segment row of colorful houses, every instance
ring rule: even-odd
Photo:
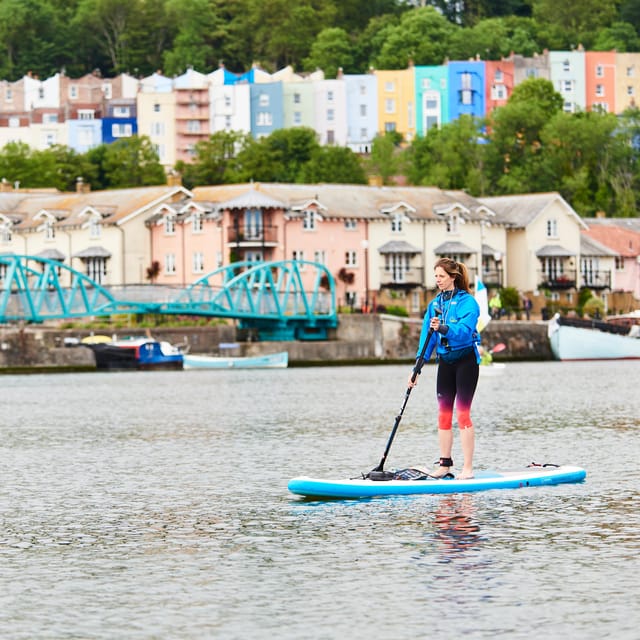
[[[446,256],[465,263],[473,281],[477,275],[489,289],[511,286],[534,299],[538,309],[551,301],[570,308],[576,305],[579,288],[587,287],[602,297],[609,310],[628,311],[640,306],[640,224],[639,220],[581,219],[557,192],[476,199],[463,192],[424,187],[387,187],[343,185],[249,184],[197,187],[190,191],[179,185],[108,191],[68,193],[19,191],[4,183],[0,195],[0,254],[24,254],[57,260],[80,271],[102,285],[115,287],[152,284],[181,289],[229,263],[293,260],[323,263],[335,279],[339,304],[362,310],[392,305],[405,307],[410,314],[421,314],[435,288],[432,266],[438,257]],[[0,287],[4,278],[0,264]]]
[[[288,67],[271,74],[256,66],[244,74],[234,74],[222,66],[206,74],[190,69],[174,79],[155,73],[140,80],[126,74],[107,79],[93,73],[74,80],[61,72],[44,80],[28,75],[15,82],[0,81],[0,145],[20,141],[40,150],[61,143],[79,152],[138,133],[150,136],[162,163],[169,169],[178,161],[193,161],[196,143],[219,131],[240,131],[258,138],[281,128],[305,126],[317,131],[320,144],[337,144],[361,153],[368,152],[376,135],[391,131],[400,133],[407,142],[465,114],[480,118],[507,102],[515,86],[530,78],[548,78],[563,99],[563,109],[568,112],[596,109],[619,114],[635,104],[640,91],[640,53],[629,53],[585,51],[580,47],[571,51],[552,51],[529,57],[514,54],[499,61],[472,60],[447,62],[436,66],[413,66],[397,70],[372,70],[366,74],[342,74],[328,80],[321,71],[303,75]]]

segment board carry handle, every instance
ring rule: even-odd
[[[389,480],[394,475],[384,472],[384,466],[393,441],[413,387],[410,384],[407,388],[401,408],[396,418],[384,452],[378,466],[369,472],[365,477],[374,480]],[[414,383],[421,371],[424,364],[427,347],[434,332],[433,328],[430,328],[419,355],[414,366],[411,378],[411,383]],[[441,314],[440,309],[436,307],[434,310],[437,317]]]

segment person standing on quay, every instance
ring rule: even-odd
[[[468,272],[465,265],[448,258],[441,258],[435,263],[434,270],[436,284],[440,292],[429,305],[424,319],[418,352],[420,354],[430,329],[434,329],[425,353],[425,360],[429,359],[435,349],[438,364],[436,388],[438,403],[438,436],[440,452],[439,467],[431,476],[438,477],[451,477],[453,436],[452,426],[454,405],[456,409],[463,459],[463,470],[456,476],[459,480],[473,478],[474,429],[470,411],[478,380],[480,357],[477,346],[479,338],[476,328],[480,312],[478,303],[470,292]],[[410,375],[409,387],[417,385],[417,376],[413,383]]]

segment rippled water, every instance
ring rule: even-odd
[[[447,496],[425,496],[358,501],[306,502],[287,493],[287,479],[296,475],[351,476],[377,465],[403,398],[410,367],[395,366],[292,369],[277,371],[207,371],[0,376],[0,564],[0,635],[3,639],[62,638],[369,638],[373,637],[638,638],[638,472],[640,412],[639,363],[510,363],[502,376],[481,379],[473,411],[478,434],[476,468],[520,468],[532,461],[576,464],[588,468],[587,481],[581,484]],[[428,366],[411,397],[389,456],[388,467],[431,462],[437,457],[434,369]],[[453,460],[461,462],[457,434]]]

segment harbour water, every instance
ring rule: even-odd
[[[398,365],[261,370],[105,373],[2,376],[0,392],[0,636],[6,640],[102,638],[153,639],[247,638],[314,639],[392,637],[531,638],[638,638],[638,600],[640,409],[638,362],[509,363],[503,375],[481,378],[473,410],[477,433],[476,468],[520,468],[531,462],[586,466],[589,477],[582,484],[467,494],[352,501],[306,502],[287,493],[287,479],[297,475],[348,477],[373,468],[379,461],[404,395],[410,368]],[[387,467],[429,463],[437,458],[434,368],[428,365],[411,396],[390,453]],[[460,466],[459,440],[456,433],[453,460]]]

